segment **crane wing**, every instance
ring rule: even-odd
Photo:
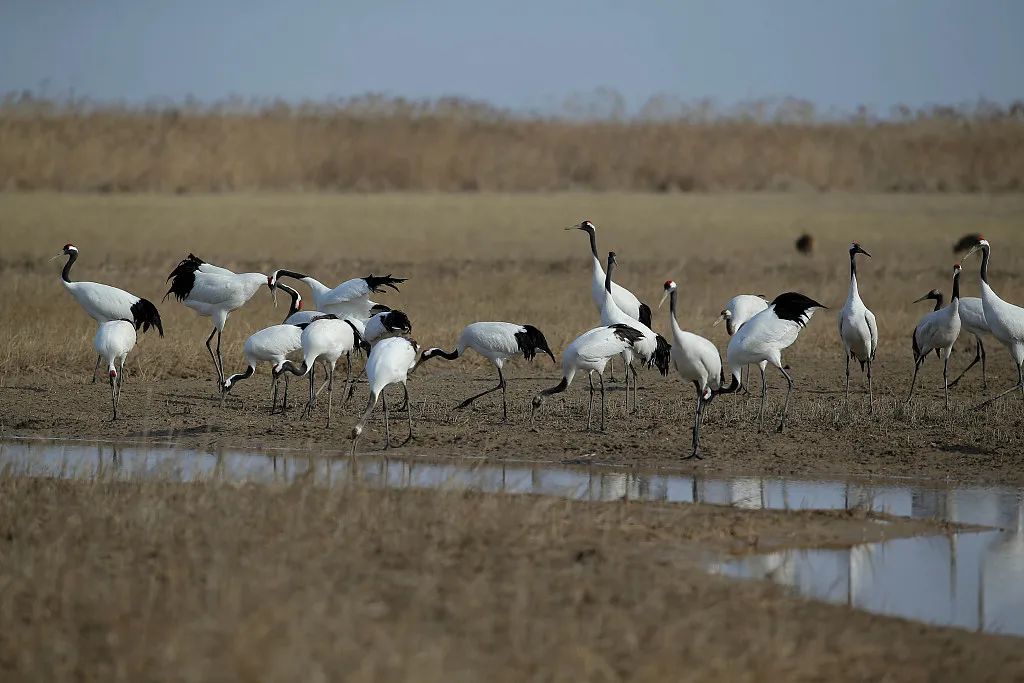
[[[870,359],[874,360],[878,344],[878,333],[875,316],[870,310],[865,310],[865,319],[869,329],[871,341],[870,352]]]

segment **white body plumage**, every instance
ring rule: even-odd
[[[127,356],[134,347],[137,340],[137,334],[133,324],[125,320],[111,320],[100,324],[94,337],[94,347],[96,351],[107,363],[108,374],[112,377],[119,377]]]

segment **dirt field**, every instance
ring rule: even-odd
[[[161,302],[166,274],[186,252],[237,270],[300,269],[332,283],[373,271],[410,277],[402,291],[379,299],[408,313],[421,346],[451,346],[463,324],[477,320],[527,321],[543,329],[556,352],[599,320],[589,294],[590,262],[585,234],[561,229],[587,216],[598,225],[598,249],[619,252],[618,280],[655,307],[666,277],[680,282],[680,325],[714,340],[725,355],[726,331],[710,325],[730,295],[799,290],[834,308],[818,313],[785,357],[797,382],[788,434],[755,433],[756,396],[722,396],[710,409],[704,439],[707,461],[679,465],[689,440],[694,391],[676,378],[643,372],[639,416],[624,415],[622,384],[610,384],[608,434],[585,434],[586,381],[546,403],[532,428],[528,424],[530,396],[559,379],[559,369],[544,360],[512,363],[509,378],[510,425],[501,424],[497,394],[460,413],[450,410],[459,400],[496,382],[492,368],[476,356],[425,364],[410,382],[418,438],[406,450],[550,460],[576,460],[725,472],[925,476],[967,481],[1024,483],[1022,404],[1015,396],[981,413],[969,408],[1016,379],[1008,355],[993,338],[988,340],[989,392],[983,392],[976,369],[954,391],[951,412],[942,410],[941,364],[930,358],[919,377],[919,396],[910,408],[903,407],[911,373],[910,330],[930,305],[909,303],[933,287],[948,291],[953,242],[966,231],[983,231],[993,244],[992,282],[1006,300],[1024,302],[1024,198],[1017,196],[779,195],[407,195],[338,196],[277,194],[192,197],[13,194],[0,201],[0,230],[7,246],[0,260],[1,427],[7,434],[126,439],[157,438],[200,447],[284,445],[345,450],[349,430],[365,403],[365,384],[348,406],[335,405],[335,427],[326,432],[322,410],[309,422],[264,411],[269,381],[266,368],[234,391],[224,410],[219,407],[204,341],[209,323],[174,301]],[[93,362],[91,339],[95,327],[60,285],[61,260],[46,262],[68,240],[82,249],[72,276],[117,285],[159,303],[168,336],[145,335],[131,357],[123,398],[124,419],[110,423],[108,388],[87,385]],[[860,373],[855,374],[851,412],[842,409],[843,360],[834,318],[848,287],[847,244],[856,238],[874,255],[860,264],[860,293],[878,317],[881,339],[875,378],[877,413],[869,417]],[[225,335],[224,362],[229,371],[242,368],[241,346],[248,334],[284,318],[263,290],[230,318]],[[954,377],[973,357],[973,338],[963,337],[951,362]],[[770,374],[769,417],[776,416],[783,398],[781,377]],[[792,240],[806,230],[817,238],[814,256],[797,255]],[[964,294],[977,295],[977,260],[966,263]],[[369,450],[383,445],[378,421],[361,446]],[[667,333],[667,310],[656,310],[655,327]],[[404,435],[404,415],[396,415],[396,430]]]
[[[1024,675],[1019,639],[921,625],[795,598],[768,582],[741,582],[707,574],[702,559],[801,544],[828,545],[932,530],[924,522],[898,521],[886,524],[852,513],[756,513],[712,506],[615,503],[583,504],[535,497],[318,488],[306,480],[287,487],[23,479],[0,475],[0,675],[5,680],[312,680],[342,677],[348,680],[715,680],[1007,680]]]

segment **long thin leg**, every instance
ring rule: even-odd
[[[601,394],[601,431],[604,432],[606,428],[605,422],[606,416],[606,395],[603,377],[603,375],[599,375],[599,379]]]
[[[786,379],[788,384],[782,415],[777,431],[779,433],[783,432],[788,411],[788,406],[791,394],[794,384],[793,380],[783,367],[778,367]]]
[[[869,412],[872,416],[874,413],[873,397],[872,378],[872,362],[870,359],[867,363],[867,376],[869,395]]]
[[[381,400],[383,407],[385,429],[386,441],[386,450],[392,446],[390,437],[389,424],[389,412],[386,399],[384,395],[384,390],[381,391]]]
[[[948,362],[950,349],[947,349],[943,359],[943,373],[944,389],[945,409],[949,410],[949,396],[948,389],[949,391],[948,378]]]
[[[218,330],[217,335],[217,344],[216,348],[217,360],[217,366],[220,385],[223,385],[225,378],[223,367],[223,362],[221,354],[221,344],[222,332]]]
[[[275,411],[277,403],[278,390],[278,386],[279,376],[272,371],[271,399],[270,414],[273,415]]]
[[[741,374],[741,387],[744,393],[750,394],[748,386],[749,378],[750,375],[749,364],[748,364],[743,367]]]
[[[588,373],[589,387],[588,417],[587,424],[587,431],[591,431],[592,419],[592,414],[594,398],[594,392],[595,390],[592,377],[593,377],[593,373]]]
[[[122,357],[120,362],[118,375],[117,380],[117,402],[119,407],[119,403],[124,379],[125,374],[124,371],[124,363],[126,357]]]
[[[700,428],[703,417],[702,413],[704,403],[702,393],[698,387],[697,403],[695,411],[695,416],[692,437],[692,454],[684,459],[703,459],[699,449],[700,437]]]
[[[635,367],[630,363],[629,368],[633,378],[633,412],[638,414],[638,375]]]
[[[849,400],[850,376],[850,355],[848,351],[846,354],[846,368],[845,391],[844,407],[848,408]]]
[[[213,350],[211,346],[211,342],[214,336],[217,332],[217,327],[215,326],[206,341],[206,347],[211,357],[211,359],[215,367],[215,371],[219,379],[221,377],[221,373],[218,365],[216,357]],[[223,383],[221,379],[221,385]]]
[[[977,337],[977,349],[981,357],[983,378],[983,390],[987,390],[986,356],[984,345],[981,337]]]
[[[327,428],[330,428],[333,397],[333,387],[334,365],[329,366],[328,381],[328,405]]]
[[[921,365],[921,359],[915,359],[915,367],[909,394],[906,402],[909,403],[912,399],[914,393],[914,389],[916,384],[916,379],[919,369]]]
[[[289,383],[290,378],[287,373],[284,376],[285,389],[284,387],[284,394],[281,406],[281,413],[284,414],[287,409],[287,403]]]
[[[302,416],[307,417],[311,416],[312,411],[315,399],[314,390],[315,364],[309,368],[309,386],[307,403],[303,411]]]
[[[344,394],[344,403],[347,403],[351,395],[352,377],[352,367],[351,354],[349,351],[346,355],[346,380]]]
[[[498,369],[502,395],[503,422],[508,422],[507,411],[507,406],[506,383],[503,376],[502,368],[498,367]],[[411,410],[410,412],[410,420],[411,418]]]
[[[113,415],[113,420],[117,420],[117,404],[116,397],[115,378],[111,376],[109,379],[111,390],[111,395]]]
[[[101,355],[98,354],[92,378],[92,383],[95,384],[97,380],[98,368],[100,367],[101,359]]]
[[[353,430],[352,450],[350,454],[355,455],[358,437],[375,408],[380,396],[379,394],[374,394],[371,390],[368,400],[367,407],[362,417]]]
[[[765,368],[758,365],[761,381],[761,390],[758,417],[758,427],[757,431],[761,433],[763,426],[763,415],[766,397],[766,387]]]
[[[981,342],[980,338],[976,337],[976,356],[971,362],[948,386],[953,389],[972,367],[983,360]],[[985,373],[984,362],[983,364],[983,386],[984,384],[984,377]]]
[[[409,434],[407,438],[402,444],[403,446],[414,438],[411,405],[409,401],[409,394],[407,386],[404,382],[403,384],[404,396],[404,400],[407,407],[409,431]]]
[[[992,398],[977,405],[974,409],[976,410],[986,406],[994,402],[1012,392],[1019,389],[1024,397],[1024,364],[1018,366],[1018,383],[1005,391]]]
[[[502,370],[499,366],[498,370],[499,378],[499,383],[495,386],[470,397],[461,402],[455,409],[460,410],[465,408],[478,399],[486,395],[495,391],[502,390],[504,396],[505,381],[502,374]],[[504,411],[504,418],[507,422],[507,411]]]

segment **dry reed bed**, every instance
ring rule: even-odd
[[[900,192],[998,192],[1024,189],[1024,120],[1018,111],[935,109],[891,121],[851,120],[815,122],[812,115],[775,119],[752,116],[685,116],[668,120],[607,120],[585,121],[517,116],[457,101],[414,106],[391,102],[295,107],[277,105],[254,109],[194,106],[134,109],[112,106],[78,106],[9,98],[0,107],[0,188],[117,192],[217,192],[247,190],[339,190],[548,191],[565,189],[663,191],[816,189]]]
[[[919,625],[792,598],[779,587],[709,576],[700,568],[701,548],[719,553],[878,535],[881,525],[839,513],[758,513],[704,506],[580,504],[540,498],[316,488],[311,482],[271,488],[196,483],[25,480],[6,472],[0,476],[0,665],[4,680],[317,680],[510,680],[819,679],[856,680],[889,677],[1007,678],[1022,672],[1018,640]]]

